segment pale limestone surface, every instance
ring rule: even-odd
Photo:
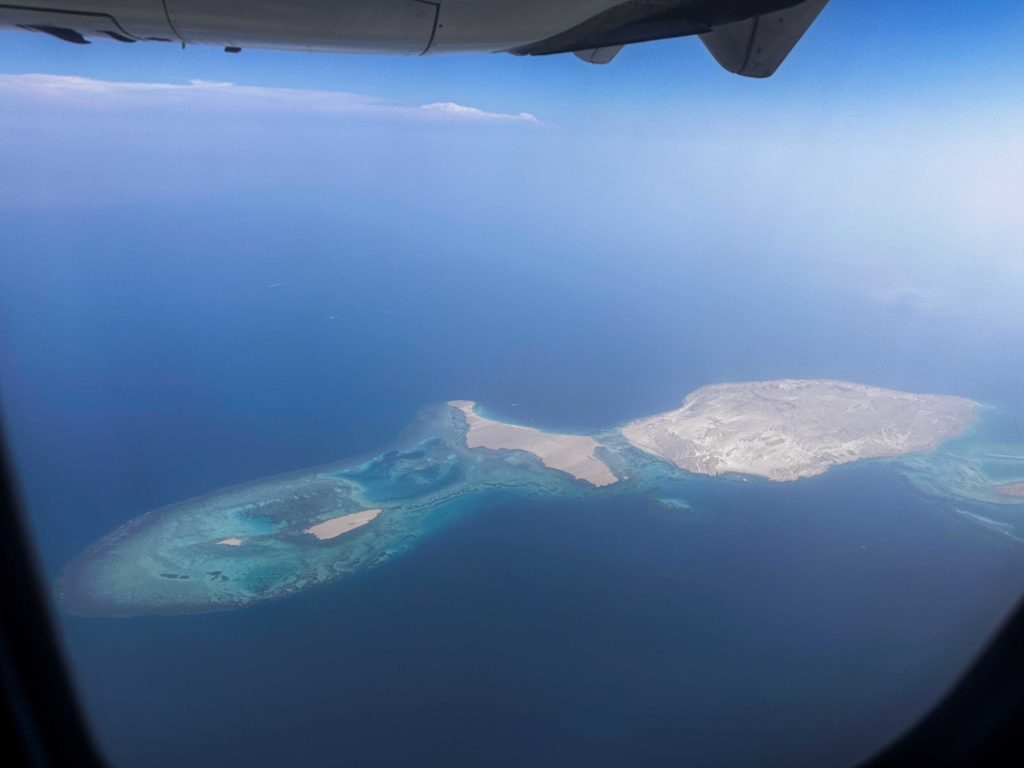
[[[504,449],[525,451],[539,458],[546,467],[562,471],[596,486],[605,486],[615,483],[618,479],[605,463],[595,456],[595,451],[599,444],[593,437],[552,433],[531,428],[499,422],[479,416],[474,410],[475,403],[471,401],[455,400],[448,403],[462,412],[468,424],[466,439],[468,448]]]
[[[383,510],[379,509],[369,509],[338,516],[307,528],[304,532],[312,535],[321,540],[332,539],[350,531],[368,524],[378,516]]]
[[[833,380],[779,380],[773,381],[723,384],[704,387],[688,395],[679,409],[635,421],[620,429],[624,437],[637,448],[661,457],[690,472],[712,475],[730,472],[757,475],[779,482],[822,474],[829,466],[867,458],[895,456],[934,448],[943,441],[964,433],[971,423],[975,402],[964,398],[939,395],[921,395]]]

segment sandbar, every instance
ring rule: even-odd
[[[378,516],[382,510],[378,508],[364,510],[335,517],[307,528],[304,532],[312,535],[321,540],[332,539],[350,531],[368,524]]]
[[[240,546],[244,543],[242,539],[235,537],[230,537],[222,540],[216,543],[222,545],[231,546],[235,547]]]
[[[594,438],[588,436],[551,433],[523,426],[507,424],[482,417],[475,413],[473,401],[454,400],[447,403],[462,412],[467,422],[466,444],[470,448],[479,448],[519,450],[533,454],[547,467],[562,471],[596,486],[607,486],[619,480],[608,466],[594,454],[599,444]]]

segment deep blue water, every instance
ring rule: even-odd
[[[792,484],[694,482],[693,514],[618,500],[595,504],[524,502],[477,511],[384,567],[288,600],[227,614],[124,620],[63,619],[68,647],[100,740],[116,763],[128,765],[645,765],[847,765],[907,725],[948,685],[1024,588],[1024,552],[1005,539],[963,521],[883,466],[867,465]],[[44,569],[50,576],[93,539],[142,511],[230,484],[361,454],[390,443],[425,403],[464,396],[522,424],[592,430],[673,406],[689,390],[714,381],[808,376],[970,396],[999,406],[1007,439],[1024,436],[1024,374],[1019,333],[872,302],[764,260],[724,273],[682,252],[653,266],[615,250],[550,240],[550,232],[468,230],[463,248],[417,236],[417,219],[393,228],[359,208],[272,208],[238,200],[219,202],[217,233],[193,231],[208,209],[176,206],[71,214],[57,230],[48,216],[28,214],[0,235],[0,250],[12,255],[1,290],[5,411]]]
[[[385,568],[291,599],[231,614],[114,621],[70,620],[68,627],[85,688],[117,763],[155,765],[291,764],[402,765],[671,765],[845,765],[910,723],[943,689],[949,672],[975,651],[996,613],[1016,599],[1024,573],[1019,549],[908,496],[902,479],[880,469],[863,469],[785,490],[733,483],[704,497],[694,515],[627,502],[511,504],[488,510],[436,536]]]

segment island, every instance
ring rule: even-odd
[[[728,472],[775,481],[795,481],[824,473],[830,466],[867,459],[883,459],[924,493],[947,499],[982,519],[994,519],[993,502],[1009,508],[1024,504],[1024,483],[1003,481],[997,494],[994,478],[1018,478],[1024,463],[1024,446],[993,446],[976,437],[954,441],[970,428],[978,404],[961,397],[908,393],[853,383],[815,379],[716,384],[693,391],[677,409],[588,434],[568,434],[503,422],[483,414],[472,400],[453,400],[424,408],[396,445],[368,456],[221,489],[142,514],[100,538],[65,567],[56,586],[62,609],[83,616],[126,616],[230,610],[289,595],[387,563],[464,516],[497,505],[513,514],[527,500],[619,498],[672,512],[687,510]]]
[[[486,448],[494,450],[519,450],[535,455],[547,467],[567,473],[594,486],[604,486],[614,484],[618,479],[608,466],[595,455],[600,443],[592,437],[557,433],[500,422],[482,417],[475,412],[475,403],[467,400],[453,400],[448,403],[463,414],[467,422],[466,445],[471,448]]]
[[[829,466],[870,458],[889,457],[933,449],[945,440],[962,434],[969,427],[976,403],[963,397],[909,393],[834,380],[780,380],[711,385],[688,394],[680,408],[627,424],[620,432],[633,446],[664,459],[689,472],[711,475],[739,473],[764,477],[774,481],[790,481],[823,473]]]

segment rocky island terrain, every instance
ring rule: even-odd
[[[704,387],[688,395],[679,409],[629,423],[620,431],[635,447],[668,460],[685,471],[713,475],[730,472],[755,475],[778,481],[788,481],[820,474],[830,466],[868,458],[889,457],[933,449],[941,443],[968,430],[976,403],[961,397],[909,393],[858,384],[829,380],[779,380],[759,382],[731,383]]]

